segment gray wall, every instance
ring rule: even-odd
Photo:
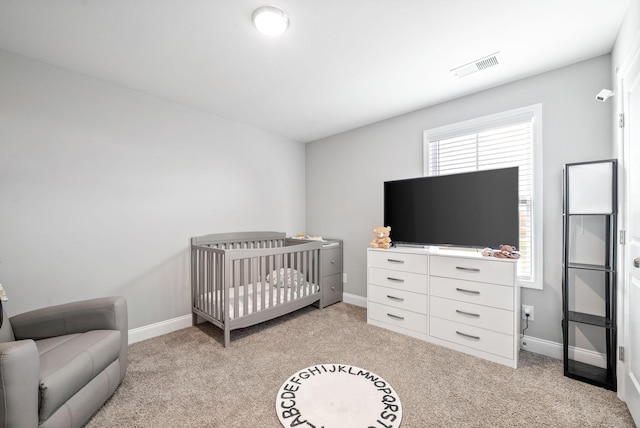
[[[307,147],[306,221],[307,233],[344,239],[345,250],[344,265],[348,278],[344,292],[366,297],[366,248],[373,237],[371,229],[383,223],[382,200],[382,183],[386,180],[422,176],[422,134],[424,130],[536,103],[542,103],[543,121],[543,167],[544,279],[543,290],[522,289],[522,303],[535,306],[535,322],[531,323],[526,335],[561,343],[561,268],[562,230],[561,171],[565,163],[608,158],[612,157],[612,104],[595,102],[595,94],[611,84],[610,56],[606,55],[528,78],[310,143]]]
[[[269,133],[116,86],[0,51],[0,279],[10,297],[5,309],[12,315],[29,309],[72,300],[117,294],[128,298],[130,329],[190,314],[189,237],[218,232],[253,230],[276,230],[293,234],[304,230],[305,145]]]

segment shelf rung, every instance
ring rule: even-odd
[[[597,213],[562,213],[569,216],[614,216],[617,214],[615,213],[610,212],[608,213],[599,212]]]
[[[610,329],[616,328],[612,320],[607,318],[603,316],[599,316],[591,314],[578,312],[574,311],[569,311],[569,321],[592,325],[597,326],[604,327]]]
[[[566,267],[576,269],[590,270],[608,272],[612,272],[612,268],[608,266],[602,265],[587,264],[577,263],[568,263]]]
[[[565,376],[597,386],[616,391],[616,386],[615,379],[613,376],[613,372],[604,368],[599,367],[573,360],[568,360],[567,363],[568,368],[565,371]]]

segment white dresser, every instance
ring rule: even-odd
[[[368,323],[516,368],[519,354],[520,291],[516,281],[516,260],[483,257],[475,252],[449,250],[439,251],[419,248],[401,247],[390,249],[368,249],[368,284],[367,289]]]

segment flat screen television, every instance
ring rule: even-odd
[[[391,239],[396,244],[469,247],[474,248],[497,248],[502,244],[519,247],[519,216],[518,167],[390,181],[384,182],[384,224],[391,227]]]

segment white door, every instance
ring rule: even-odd
[[[625,119],[624,140],[623,169],[625,173],[626,205],[625,213],[627,236],[627,244],[624,250],[625,256],[623,272],[623,326],[625,351],[624,376],[623,382],[624,388],[624,398],[636,424],[640,427],[640,50],[638,50],[623,77],[623,98]]]

